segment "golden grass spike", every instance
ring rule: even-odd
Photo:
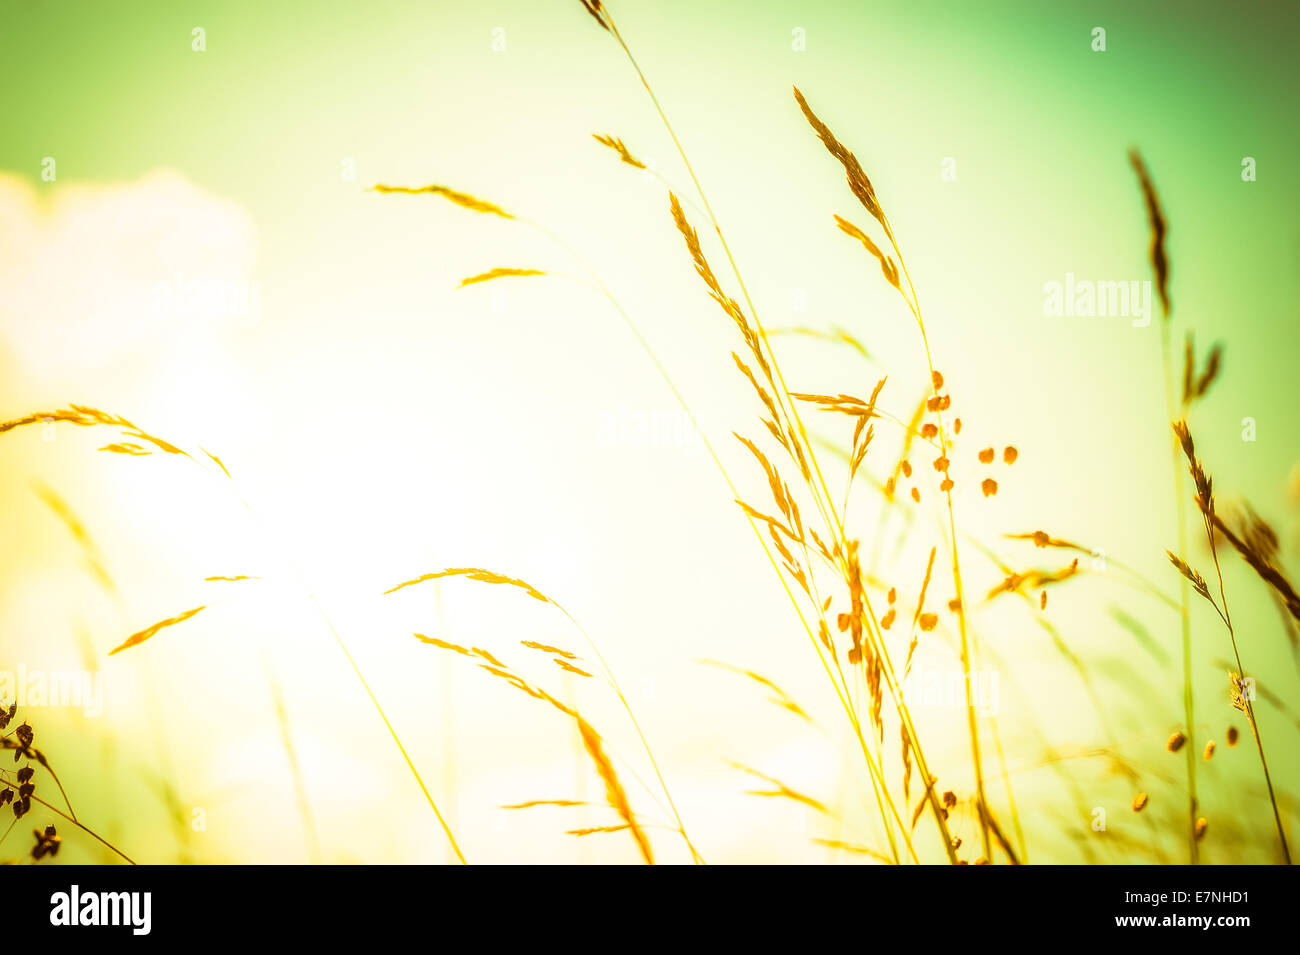
[[[849,187],[869,214],[888,230],[883,211],[878,203],[873,186],[854,154],[841,144],[830,130],[814,113],[799,89],[794,87],[794,96],[802,112],[832,156],[840,162],[845,171]]]
[[[521,677],[503,665],[499,666],[488,663],[479,664],[480,668],[492,675],[498,677],[532,698],[548,703],[557,709],[569,716],[577,718],[578,714],[570,707],[566,705],[541,688],[529,683]],[[476,655],[475,651],[471,651],[471,655]]]
[[[841,326],[833,325],[828,331],[802,326],[795,326],[768,328],[767,333],[768,338],[785,335],[806,337],[848,346],[858,353],[865,361],[874,362],[873,356],[861,341]]]
[[[592,827],[566,830],[566,834],[581,837],[595,834],[619,832],[630,828],[627,823],[613,825]]]
[[[852,237],[860,241],[863,245],[879,262],[882,273],[888,282],[894,287],[901,292],[899,272],[891,257],[885,254],[868,235],[855,225],[839,216],[834,214],[834,219],[841,230]]]
[[[776,696],[769,701],[812,723],[812,718],[798,705],[788,693],[772,680],[754,671],[713,659],[702,659],[697,661],[702,664],[719,668],[748,678],[772,691]]]
[[[1006,538],[1032,541],[1037,548],[1048,548],[1048,547],[1072,550],[1087,554],[1093,553],[1088,548],[1070,541],[1052,537],[1042,530],[1037,530],[1031,533],[1025,533],[1005,534]]]
[[[910,827],[914,830],[920,818],[929,802],[929,790],[919,799],[913,811],[910,821]]]
[[[1171,562],[1186,579],[1190,582],[1197,593],[1217,607],[1216,603],[1210,593],[1206,582],[1202,575],[1172,551],[1166,551],[1168,557]]]
[[[910,800],[910,784],[912,769],[910,738],[907,729],[906,724],[900,721],[900,754],[904,773],[903,778],[904,802]]]
[[[798,535],[789,527],[777,519],[761,512],[742,500],[737,499],[736,503],[751,517],[766,524],[773,529],[778,529],[790,539],[799,543],[803,543],[802,537]]]
[[[471,652],[478,657],[487,661],[494,666],[504,669],[509,669],[509,667],[484,648],[476,647],[472,647]]]
[[[588,801],[556,799],[557,800],[534,800],[521,803],[500,805],[498,808],[507,810],[519,810],[537,807],[578,807],[591,805]]]
[[[534,641],[525,640],[520,642],[525,647],[547,653],[551,653],[569,660],[580,660],[582,658],[576,654],[564,649],[550,645]]]
[[[604,752],[601,738],[583,717],[574,714],[583,743],[605,785],[607,800],[624,821],[633,837],[646,864],[654,865],[654,858],[649,841],[634,817],[630,804],[612,763]]]
[[[232,476],[223,461],[218,457],[205,449],[201,449],[205,455],[215,463],[227,477],[232,479]]]
[[[474,656],[474,653],[468,648],[434,637],[427,636],[419,633],[414,633],[415,638],[424,643],[455,652],[468,657]]]
[[[51,486],[39,481],[34,487],[36,493],[64,524],[79,546],[92,573],[106,591],[112,593],[116,592],[116,585],[107,568],[107,563],[101,550],[81,520],[66,501]]]
[[[188,453],[167,441],[156,436],[148,434],[137,429],[133,432],[136,436],[153,444],[161,450],[167,453],[188,457],[191,457]]]
[[[258,576],[242,575],[235,575],[231,576],[211,576],[204,578],[204,582],[234,582],[250,580],[259,580],[264,579]]]
[[[458,288],[463,288],[468,286],[507,277],[545,276],[545,271],[527,268],[498,267],[485,272],[464,278],[459,284]]]
[[[1197,502],[1201,509],[1212,518],[1214,513],[1214,501],[1212,479],[1205,471],[1201,462],[1196,456],[1194,441],[1185,418],[1175,421],[1171,425],[1188,462],[1189,472],[1193,478],[1197,494]]]
[[[171,443],[142,429],[128,419],[88,406],[70,404],[69,408],[48,412],[31,413],[18,418],[0,422],[0,434],[35,424],[68,423],[80,427],[108,426],[118,428],[127,435],[150,443],[168,453],[191,457],[188,453]],[[151,453],[133,442],[120,442],[101,448],[115,453],[140,454]]]
[[[1162,211],[1157,193],[1141,155],[1135,148],[1129,151],[1130,162],[1137,174],[1146,205],[1152,234],[1150,255],[1164,318],[1168,319],[1171,309],[1168,287],[1169,265],[1166,249],[1167,224]]]
[[[1267,553],[1235,533],[1216,513],[1212,518],[1215,530],[1227,540],[1261,579],[1274,589],[1285,604],[1288,612],[1300,623],[1300,595],[1282,572],[1273,562]]]
[[[553,658],[553,662],[562,669],[580,676],[590,678],[594,675],[573,665],[562,659]]]
[[[696,230],[690,224],[675,193],[670,191],[670,208],[674,223],[685,242],[698,274],[715,296],[725,297],[717,278],[703,253]]]
[[[937,553],[937,547],[932,547],[920,591],[912,623],[912,639],[909,645],[904,671],[904,678],[909,673],[914,651],[919,643],[916,634],[916,628],[923,615],[925,599]]]
[[[148,640],[164,629],[181,623],[193,617],[206,608],[205,604],[178,615],[158,622],[130,636],[120,645],[109,651],[109,656],[138,645]]]
[[[676,194],[670,191],[670,209],[674,223],[685,242],[697,273],[705,283],[711,296],[735,323],[767,381],[774,386],[772,369],[764,353],[758,334],[750,324],[740,305],[725,292],[703,253],[696,230],[690,224]]]
[[[481,568],[449,568],[405,581],[383,593],[387,595],[404,588],[436,579],[457,576],[464,576],[479,582],[512,586],[523,590],[539,601],[553,603],[550,599],[529,584],[519,579],[506,576]]]
[[[601,0],[581,0],[583,6],[602,28],[609,32],[611,32],[609,23],[606,18],[604,9]]]
[[[595,140],[613,150],[619,154],[621,161],[635,168],[646,170],[647,165],[632,155],[622,140],[609,135],[592,134]]]
[[[999,584],[990,590],[986,599],[991,600],[1003,593],[1024,593],[1026,589],[1038,589],[1045,585],[1062,582],[1076,575],[1079,571],[1079,562],[1077,558],[1064,568],[1054,571],[1033,569],[1022,573],[1012,572]]]
[[[775,788],[768,790],[748,790],[748,794],[762,797],[783,798],[806,805],[826,815],[831,815],[830,811],[824,804],[812,797],[791,788],[778,779],[741,763],[730,762],[734,768],[767,782]]]
[[[748,439],[737,433],[733,432],[734,436],[749,450],[761,465],[767,477],[774,501],[784,516],[789,520],[793,521],[792,512],[792,501],[782,480],[776,469],[756,445]]]
[[[422,642],[442,649],[449,650],[470,658],[488,662],[479,663],[480,668],[492,675],[510,684],[522,692],[533,698],[550,704],[568,716],[578,718],[577,712],[551,695],[545,690],[530,683],[489,652],[479,647],[468,648],[437,638],[415,633],[415,637]]]
[[[733,350],[732,355],[738,368],[751,384],[774,422],[779,418],[779,413],[770,394],[760,384],[752,371]],[[787,446],[787,439],[777,430],[777,439],[783,446]]]
[[[877,383],[873,391],[863,414],[858,418],[853,437],[853,452],[850,459],[849,482],[850,487],[867,453],[874,435],[874,427],[868,427],[863,438],[863,426],[871,417],[876,416],[875,406],[879,395],[883,389],[887,379],[882,377]]]
[[[1216,344],[1208,355],[1205,368],[1192,388],[1191,397],[1197,399],[1203,397],[1207,392],[1220,373],[1222,360],[1222,345]]]
[[[432,194],[441,196],[455,204],[471,211],[498,216],[507,219],[516,218],[495,204],[441,185],[431,185],[420,187],[409,187],[378,184],[373,187],[373,191],[385,194]]]

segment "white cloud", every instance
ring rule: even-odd
[[[254,280],[255,229],[247,213],[236,203],[209,194],[176,173],[162,171],[125,185],[33,185],[16,177],[0,175],[0,336],[4,347],[29,374],[42,381],[59,380],[90,368],[107,367],[135,352],[162,353],[208,339],[224,324],[257,321],[260,292]]]

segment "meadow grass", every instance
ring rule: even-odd
[[[991,544],[962,533],[954,493],[958,481],[977,481],[982,499],[1000,492],[991,467],[1013,467],[1021,454],[1013,444],[966,451],[953,397],[934,357],[943,345],[932,336],[894,227],[863,164],[796,87],[794,106],[834,161],[865,218],[860,223],[828,209],[826,225],[864,250],[871,268],[898,296],[917,329],[916,367],[924,372],[926,391],[912,413],[900,413],[882,376],[868,393],[791,389],[773,338],[798,335],[871,358],[858,329],[765,326],[713,205],[669,116],[605,2],[580,0],[587,15],[623,52],[688,174],[692,197],[656,173],[666,192],[663,227],[674,231],[703,290],[735,332],[735,383],[752,398],[759,428],[739,423],[733,432],[751,473],[738,480],[630,310],[577,250],[550,228],[486,199],[443,185],[375,185],[381,196],[428,197],[534,230],[574,260],[576,275],[520,264],[496,265],[461,279],[461,289],[504,280],[566,279],[596,291],[612,306],[701,436],[714,466],[755,538],[819,665],[871,791],[866,813],[787,783],[763,768],[732,761],[755,797],[790,801],[828,820],[834,829],[811,840],[828,849],[878,863],[1024,864],[1031,848],[1013,775],[1045,768],[1057,775],[1071,805],[1051,807],[1075,839],[1092,803],[1073,765],[1098,760],[1133,790],[1128,810],[1141,817],[1148,841],[1117,831],[1100,851],[1167,862],[1163,837],[1186,838],[1188,860],[1196,864],[1212,822],[1199,811],[1197,768],[1215,757],[1216,739],[1202,740],[1195,718],[1190,595],[1194,592],[1214,608],[1232,649],[1231,704],[1243,715],[1255,745],[1281,860],[1290,863],[1283,793],[1275,790],[1255,708],[1256,683],[1246,671],[1219,561],[1219,544],[1228,544],[1264,584],[1292,634],[1300,620],[1300,599],[1280,561],[1276,532],[1251,511],[1225,516],[1216,505],[1211,479],[1197,457],[1187,416],[1219,377],[1222,359],[1216,347],[1200,366],[1189,334],[1180,399],[1175,386],[1166,217],[1145,162],[1130,154],[1151,229],[1151,261],[1162,309],[1162,375],[1173,436],[1177,549],[1168,554],[1181,586],[1178,600],[1122,561],[1111,561],[1125,584],[1178,615],[1183,725],[1169,735],[1157,724],[1143,725],[1139,742],[1184,758],[1186,817],[1167,823],[1153,813],[1162,774],[1138,768],[1112,718],[1095,661],[1048,615],[1049,592],[1084,576],[1093,547],[1041,531],[1009,531],[1003,538],[1062,559],[1044,567],[1014,565]],[[453,579],[488,585],[527,597],[559,613],[582,636],[594,664],[572,650],[537,640],[519,640],[525,667],[506,660],[506,653],[417,632],[419,643],[457,657],[562,716],[604,789],[600,801],[547,795],[500,807],[509,811],[593,807],[610,814],[606,823],[565,829],[576,838],[618,833],[638,861],[656,862],[655,831],[673,834],[698,865],[706,861],[677,806],[666,771],[599,645],[563,604],[519,577],[480,567],[448,567],[404,580],[385,593]],[[1003,741],[1007,723],[979,715],[972,677],[984,661],[1017,685],[1017,662],[976,631],[973,607],[1016,600],[1086,695],[1106,738],[1102,745],[1071,748],[1054,737],[1054,727],[1017,719],[1014,735],[1031,738],[1039,756],[1013,768]],[[916,721],[904,689],[919,647],[945,642],[954,647],[964,676],[963,757],[937,760],[932,728]],[[104,410],[75,405],[0,422],[0,435],[40,423],[115,430],[104,452],[137,458],[160,453],[187,458],[239,495],[226,464],[206,450],[188,451]],[[128,862],[134,860],[81,822],[26,723],[0,737],[25,768],[0,774],[17,823],[36,803]],[[460,863],[467,857],[399,735],[311,587],[299,575],[295,581],[312,603],[375,707]],[[645,759],[625,757],[574,703],[573,680],[604,687],[625,713]],[[288,710],[274,674],[268,672],[281,737],[313,862],[324,853],[301,775]],[[1190,562],[1187,501],[1177,463],[1186,460],[1213,564],[1218,596]],[[735,661],[705,660],[760,689],[771,705],[810,723],[809,709],[772,678]],[[108,654],[137,653],[208,609],[203,604],[174,612],[116,642]],[[896,555],[905,541],[929,554],[924,567],[900,590],[903,566],[877,567],[887,548]],[[1170,660],[1162,641],[1121,610],[1116,615],[1142,654]],[[105,588],[113,585],[96,548],[66,506],[61,514]],[[611,133],[592,136],[632,170],[647,170],[634,149]],[[32,861],[58,854],[58,832],[36,829]],[[973,554],[998,582],[983,594],[968,585]],[[37,768],[60,789],[62,807],[34,795]],[[975,824],[979,844],[965,846],[951,823],[959,811]],[[876,520],[849,506],[864,485],[872,493]],[[822,437],[809,421],[841,423],[849,441]],[[879,429],[899,438],[899,454],[883,459]],[[879,834],[879,845],[840,837],[869,825]],[[206,581],[219,584],[256,580],[235,574]],[[1081,844],[1088,861],[1103,861],[1094,845]],[[657,803],[658,815],[636,808],[643,798]],[[1235,747],[1240,734],[1230,726],[1223,741]],[[941,576],[953,598],[936,597]],[[885,532],[897,515],[892,546]],[[45,499],[59,513],[56,493]]]

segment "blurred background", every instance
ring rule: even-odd
[[[382,594],[415,575],[469,565],[523,578],[565,606],[600,646],[644,728],[692,838],[708,862],[854,862],[816,839],[884,848],[867,779],[825,675],[730,493],[662,378],[605,297],[576,281],[584,265],[527,223],[471,213],[432,195],[378,195],[371,186],[441,184],[484,198],[555,233],[602,277],[659,355],[743,491],[762,501],[767,482],[729,432],[759,435],[754,397],[731,363],[736,330],[705,294],[669,215],[665,180],[679,192],[723,283],[736,294],[680,159],[621,49],[576,2],[374,3],[4,4],[0,25],[0,420],[85,403],[126,417],[170,441],[220,456],[240,492],[183,458],[100,454],[112,431],[38,425],[0,439],[0,670],[95,674],[103,707],[22,707],[80,819],[142,862],[454,862],[438,824],[308,591],[335,625],[473,862],[637,862],[626,832],[573,837],[564,830],[617,822],[603,807],[499,809],[529,800],[604,797],[570,720],[411,633],[487,648],[581,708],[618,757],[633,803],[651,822],[668,820],[634,729],[608,688],[548,666],[521,639],[592,654],[566,616],[516,590],[456,579]],[[893,224],[926,313],[931,345],[965,428],[953,457],[957,513],[981,665],[996,693],[982,727],[999,735],[1006,767],[986,752],[990,799],[1006,821],[1010,780],[1032,862],[1185,860],[1184,761],[1163,748],[1183,719],[1177,611],[1114,567],[1117,560],[1175,598],[1179,579],[1163,553],[1177,543],[1157,308],[1151,321],[1045,314],[1048,282],[1150,280],[1148,220],[1126,150],[1141,148],[1169,218],[1175,357],[1194,328],[1198,355],[1222,341],[1225,367],[1191,425],[1223,506],[1245,499],[1279,532],[1283,561],[1300,558],[1300,461],[1291,384],[1297,344],[1296,4],[1192,3],[658,2],[612,4],[612,11],[692,159],[767,328],[847,329],[869,353],[796,335],[773,339],[793,391],[865,395],[887,374],[881,406],[907,421],[929,378],[914,321],[861,247],[835,229],[832,213],[869,224],[790,95],[793,83],[864,165]],[[1200,775],[1205,861],[1276,862],[1276,835],[1246,721],[1228,702],[1227,634],[1202,600],[1192,604],[1198,745],[1220,742]],[[1223,575],[1246,666],[1271,696],[1257,710],[1285,820],[1296,812],[1297,663],[1270,593],[1228,549]],[[938,494],[925,495],[906,531],[862,482],[851,508],[851,532],[878,545],[872,573],[910,609],[932,545],[946,561]],[[1077,578],[1052,588],[1045,629],[1016,598],[978,602],[1004,575],[976,541],[1016,569],[1063,566],[1071,556],[1003,538],[1040,528],[1094,549]],[[916,707],[932,769],[959,798],[953,833],[978,842],[961,702]],[[917,652],[923,672],[960,672],[949,613]],[[897,462],[902,431],[881,421],[864,469],[882,481]],[[720,660],[774,679],[813,719],[771,705],[761,685],[701,660]],[[106,656],[131,633],[202,604],[207,610],[126,653]],[[732,764],[759,768],[829,808],[747,794],[768,787]],[[104,847],[66,827],[63,859],[112,862]],[[591,134],[616,135],[658,175],[624,165]],[[496,266],[564,274],[456,286]],[[690,861],[673,832],[649,830],[661,861]],[[815,433],[845,446],[848,419],[809,415]],[[1016,465],[979,465],[977,449],[1012,444]],[[1196,533],[1187,559],[1210,577],[1210,552]],[[952,581],[936,571],[932,605],[952,598]],[[19,823],[0,856],[26,852]],[[885,764],[898,780],[897,741],[889,738]]]

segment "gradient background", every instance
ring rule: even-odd
[[[565,253],[522,225],[466,212],[433,197],[377,196],[369,185],[446,183],[547,225],[586,257],[632,313],[744,487],[761,500],[764,483],[728,432],[758,430],[753,399],[729,361],[735,332],[703,293],[669,217],[664,187],[591,141],[593,131],[617,135],[687,196],[687,176],[620,49],[574,1],[493,0],[474,4],[142,3],[5,3],[0,21],[0,419],[85,402],[224,458],[262,522],[183,461],[96,454],[107,433],[26,429],[0,441],[0,666],[104,669],[108,705],[97,720],[54,707],[26,712],[81,817],[143,861],[306,861],[311,857],[274,711],[272,684],[281,690],[326,861],[442,862],[448,853],[437,824],[328,631],[292,586],[201,584],[209,574],[275,574],[289,557],[316,589],[455,827],[470,861],[634,861],[625,834],[573,839],[563,829],[613,821],[600,810],[498,810],[526,799],[600,797],[600,785],[564,719],[408,635],[431,632],[526,663],[521,638],[584,649],[564,617],[522,595],[461,581],[378,596],[398,581],[447,566],[485,566],[528,580],[566,605],[600,643],[644,724],[692,835],[709,862],[853,861],[809,841],[837,837],[880,847],[865,779],[817,662],[725,486],[696,441],[606,440],[609,422],[677,412],[671,394],[603,298],[570,282],[531,278],[456,290],[459,279],[500,265],[577,272]],[[789,94],[792,82],[864,164],[900,237],[964,431],[955,459],[960,527],[1019,566],[1065,563],[998,535],[1039,529],[1097,546],[1177,593],[1163,550],[1176,546],[1157,324],[1043,315],[1045,281],[1149,279],[1147,220],[1125,150],[1142,148],[1169,217],[1176,336],[1226,342],[1225,371],[1191,424],[1222,501],[1248,497],[1296,560],[1300,489],[1292,376],[1297,345],[1296,4],[697,2],[666,0],[612,8],[708,189],[766,325],[846,326],[875,359],[802,339],[776,341],[793,390],[864,394],[888,370],[883,406],[906,418],[926,385],[916,326],[860,248],[835,230],[831,213],[866,220]],[[997,717],[1033,861],[1149,861],[1183,856],[1183,760],[1162,750],[1181,717],[1176,613],[1101,569],[1053,591],[1047,614],[1094,675],[1110,726],[1018,601],[976,607],[975,632],[1006,662]],[[1193,605],[1199,735],[1221,740],[1201,775],[1206,861],[1274,861],[1274,837],[1255,753],[1221,745],[1227,723],[1247,727],[1227,702],[1227,639],[1207,607]],[[1247,668],[1282,699],[1295,700],[1298,675],[1268,593],[1233,557],[1223,566]],[[158,316],[140,290],[181,277],[258,283],[258,315]],[[942,787],[971,794],[963,712],[942,706],[917,714]],[[121,596],[110,600],[85,572],[77,545],[33,491],[41,482],[61,493],[99,543]],[[548,677],[644,776],[635,736],[606,692]],[[1295,719],[1261,702],[1259,719],[1288,816],[1300,781]],[[940,518],[924,500],[913,539],[885,547],[878,574],[913,595]],[[729,759],[754,766],[835,807],[843,823],[754,796]],[[819,721],[814,728],[771,706],[743,679],[696,662],[718,658],[774,677]],[[1022,452],[995,499],[980,498],[975,450],[1012,443]],[[210,610],[127,655],[103,657],[129,633],[205,601]],[[1055,754],[1109,827],[1094,833],[1043,761]],[[1143,653],[1109,612],[1116,604],[1145,625],[1174,663]],[[898,431],[881,425],[867,467],[886,475],[897,457]],[[957,659],[943,627],[921,653],[924,666],[950,671]],[[1001,575],[967,548],[969,590],[986,591]],[[870,538],[878,508],[864,487],[854,506],[857,533]],[[68,861],[105,858],[91,841],[67,832]],[[664,861],[687,859],[672,833],[653,834]],[[953,827],[973,845],[978,828],[964,801]],[[990,799],[1006,815],[1005,789],[990,756]],[[1153,797],[1143,818],[1126,809],[1138,787]],[[20,823],[0,855],[26,852]],[[1258,160],[1258,182],[1240,180],[1243,156]],[[818,422],[822,434],[845,441],[847,425]],[[1107,52],[1090,50],[1094,26],[1107,29]],[[656,819],[654,800],[634,787],[635,804]],[[42,158],[57,160],[57,181],[41,181]],[[940,179],[943,158],[956,159],[957,182]],[[192,28],[206,30],[206,52],[191,51]],[[1188,558],[1211,571],[1203,543]]]

